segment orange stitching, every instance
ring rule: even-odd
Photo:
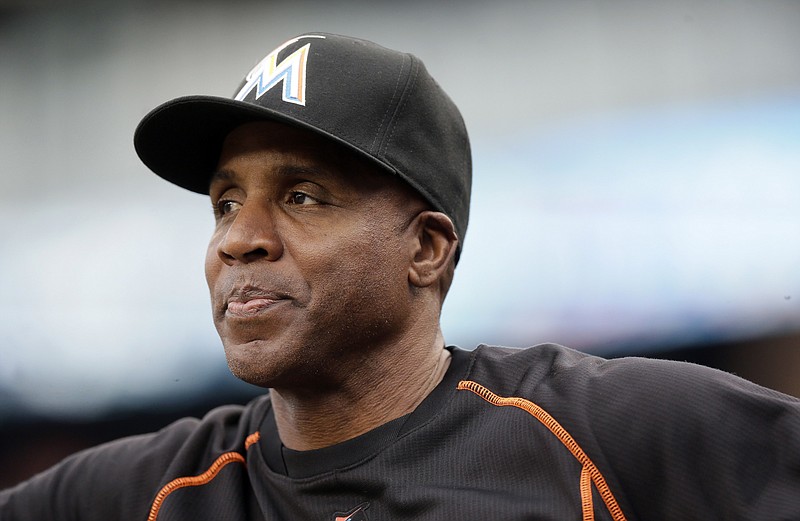
[[[181,477],[173,480],[163,487],[156,496],[151,508],[147,521],[155,521],[162,505],[167,496],[179,488],[202,485],[206,484],[212,480],[224,466],[230,463],[235,462],[245,463],[245,459],[241,454],[234,452],[229,452],[223,454],[214,461],[207,471],[197,476],[191,477]]]
[[[162,505],[167,496],[176,490],[184,487],[204,485],[214,479],[221,469],[228,464],[234,462],[239,462],[246,465],[246,461],[243,455],[236,452],[228,452],[221,455],[214,461],[207,471],[199,475],[192,477],[181,477],[173,480],[163,487],[158,493],[153,501],[147,521],[155,521]],[[260,433],[256,431],[245,438],[245,448],[246,450],[260,439]]]
[[[586,472],[590,475],[614,521],[625,521],[626,519],[603,476],[591,460],[583,451],[579,445],[559,423],[543,409],[534,403],[522,398],[512,397],[500,397],[476,382],[463,380],[457,386],[457,390],[468,390],[476,394],[491,404],[498,406],[512,406],[524,410],[533,416],[552,432],[565,446],[581,464],[583,468],[582,472]]]
[[[582,503],[583,517],[583,521],[594,521],[593,503],[591,485],[591,479],[589,469],[586,465],[582,469],[580,476],[580,490]]]
[[[257,431],[248,436],[245,440],[245,450],[249,449],[253,444],[258,442],[260,439],[260,433],[261,432]]]

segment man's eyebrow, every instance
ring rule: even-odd
[[[323,166],[319,166],[312,164],[308,164],[304,165],[282,165],[276,172],[282,176],[296,176],[309,175],[326,177],[331,176],[330,167]]]
[[[282,165],[275,172],[282,177],[299,177],[308,176],[318,178],[331,178],[331,168],[325,165],[307,164],[301,165]],[[221,169],[213,172],[210,177],[208,187],[212,187],[216,183],[231,182],[235,182],[239,176],[233,171],[228,169]]]
[[[224,169],[222,170],[218,170],[214,171],[210,177],[209,182],[209,186],[215,182],[222,181],[227,181],[232,179],[236,176],[232,171]]]

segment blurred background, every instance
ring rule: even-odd
[[[475,174],[471,223],[443,319],[447,341],[469,349],[481,342],[521,346],[549,341],[609,357],[636,355],[687,360],[720,368],[800,397],[800,3],[793,0],[544,1],[289,1],[0,0],[0,486],[9,486],[80,448],[127,434],[152,431],[183,415],[200,415],[219,403],[244,402],[261,392],[230,377],[210,316],[202,264],[213,221],[209,201],[159,180],[137,161],[131,135],[141,117],[159,103],[184,94],[231,95],[245,73],[278,44],[302,32],[323,31],[357,36],[418,55],[461,108],[472,137]]]

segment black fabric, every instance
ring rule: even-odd
[[[523,407],[495,405],[458,382],[469,381],[503,397],[516,397],[539,406],[564,428],[595,465],[626,519],[800,519],[800,400],[760,387],[728,374],[689,364],[631,358],[608,361],[549,344],[523,350],[481,346],[472,352],[452,349],[453,361],[442,383],[414,412],[340,445],[303,454],[285,450],[278,439],[268,396],[246,406],[217,409],[201,420],[182,420],[155,434],[122,440],[86,451],[22,485],[0,493],[0,518],[4,521],[51,520],[143,520],[160,500],[157,520],[297,520],[345,518],[377,520],[432,519],[582,519],[579,479],[584,466],[555,434]],[[612,519],[596,488],[592,491],[594,520]],[[216,474],[203,483],[186,484],[185,477],[207,476],[216,467]],[[168,483],[182,485],[158,495]]]
[[[273,471],[297,478],[310,477],[332,469],[349,467],[370,458],[402,436],[431,420],[445,405],[455,391],[458,380],[466,376],[470,357],[460,355],[451,359],[451,365],[442,381],[413,413],[398,418],[356,438],[325,449],[306,451],[293,451],[282,446],[279,439],[273,411],[269,409],[259,430],[261,434],[260,445],[267,465]]]

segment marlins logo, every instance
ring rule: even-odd
[[[270,53],[247,74],[245,84],[233,99],[240,101],[255,88],[255,100],[259,98],[276,85],[283,82],[283,90],[282,97],[283,101],[305,106],[306,66],[308,53],[311,43],[306,44],[295,51],[278,63],[278,54],[286,47],[302,39],[309,38],[326,38],[319,35],[306,35],[289,40]]]
[[[369,521],[365,511],[369,507],[369,503],[364,503],[347,513],[341,514],[339,513],[335,514],[335,521]]]

